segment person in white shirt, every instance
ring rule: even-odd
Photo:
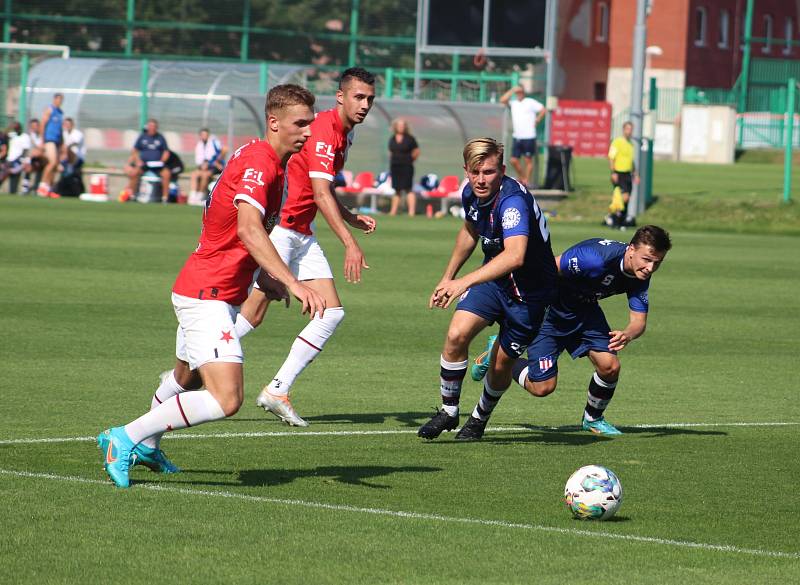
[[[500,103],[510,108],[512,120],[512,151],[510,161],[515,170],[518,181],[527,187],[537,188],[538,180],[538,162],[536,138],[536,127],[546,114],[546,109],[543,104],[532,98],[526,97],[524,89],[520,84],[506,91],[500,99]],[[521,162],[521,158],[525,159],[524,170]]]
[[[8,148],[3,176],[9,178],[9,192],[13,194],[17,193],[19,182],[23,172],[30,163],[30,159],[28,155],[32,147],[30,136],[26,133],[22,132],[21,126],[19,122],[12,122],[7,130]]]
[[[206,191],[212,178],[223,171],[225,164],[224,158],[227,151],[215,135],[211,135],[208,128],[200,128],[199,133],[199,139],[195,148],[195,163],[197,167],[190,175],[190,187],[189,204],[202,204],[205,199]]]
[[[70,117],[66,117],[63,123],[63,151],[61,159],[71,166],[74,171],[79,169],[85,161],[86,151],[83,133],[75,127],[74,120]]]

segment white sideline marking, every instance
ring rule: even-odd
[[[394,429],[391,430],[319,431],[270,431],[211,433],[178,433],[165,435],[164,439],[209,439],[232,438],[292,437],[313,436],[356,436],[416,434],[416,429]],[[744,427],[797,426],[800,422],[731,422],[727,423],[680,423],[620,425],[621,429],[630,428],[648,429],[671,428]],[[90,436],[76,437],[32,438],[10,439],[0,439],[0,445],[75,442],[86,442],[95,441],[96,437]],[[578,426],[558,427],[534,426],[526,427],[489,427],[485,431],[498,433],[507,432],[521,432],[535,430],[557,431],[562,430],[577,430]]]
[[[800,552],[786,552],[743,548],[730,545],[724,545],[611,533],[600,531],[571,529],[496,520],[452,517],[435,514],[400,511],[386,509],[361,507],[291,499],[274,498],[249,495],[226,491],[213,491],[147,484],[134,487],[139,489],[187,495],[232,499],[258,503],[285,505],[341,512],[350,512],[419,520],[478,525],[580,536],[687,548],[774,558],[800,559]],[[79,477],[0,469],[0,475],[34,479],[43,479],[97,485],[109,486],[109,482]]]

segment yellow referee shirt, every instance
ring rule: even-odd
[[[608,154],[608,158],[613,162],[613,170],[619,172],[632,172],[634,164],[634,148],[633,143],[628,140],[623,136],[619,136],[612,141]]]

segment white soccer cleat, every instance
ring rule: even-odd
[[[272,413],[285,423],[291,426],[304,427],[309,426],[309,423],[300,417],[293,408],[289,400],[288,396],[278,396],[271,394],[265,389],[259,395],[256,402],[257,406],[261,407],[266,411]]]

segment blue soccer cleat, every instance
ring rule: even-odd
[[[497,339],[497,335],[491,335],[488,339],[486,349],[483,353],[479,354],[475,359],[470,371],[471,376],[474,381],[480,381],[485,377],[489,367],[491,353],[493,345]]]
[[[614,436],[624,434],[608,422],[602,417],[600,419],[593,421],[589,421],[584,417],[582,421],[582,426],[583,430],[586,430],[598,435],[609,436]]]
[[[121,488],[126,488],[130,487],[129,472],[131,464],[131,459],[138,456],[132,452],[135,446],[122,427],[116,427],[103,431],[97,438],[97,444],[103,455],[104,461],[104,467],[108,475],[115,485]]]
[[[153,471],[168,474],[181,472],[179,468],[169,460],[161,449],[150,448],[142,443],[138,443],[133,450],[133,454],[135,458],[131,465],[142,465]]]

